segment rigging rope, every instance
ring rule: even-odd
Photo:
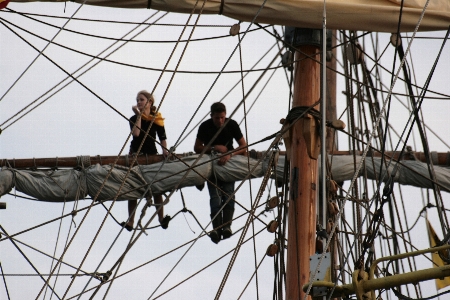
[[[241,81],[242,99],[246,99],[245,94],[243,71],[242,47],[239,32],[237,36],[238,37],[239,53],[239,58],[241,73]],[[259,299],[258,275],[257,271],[258,267],[257,268],[257,263],[256,242],[254,237],[253,239],[253,252],[255,268],[255,274],[254,272],[255,277],[256,291],[256,298]],[[244,119],[245,136],[246,136],[245,140],[249,142],[248,130],[247,115],[249,112],[246,106],[246,101],[244,100],[243,102],[244,116],[243,121]],[[250,202],[250,206],[253,207],[252,185],[250,181],[248,181],[249,186]],[[250,163],[250,157],[247,156],[247,165],[248,171],[249,173],[251,168]],[[255,235],[255,231],[254,224],[252,221],[252,228],[253,238]],[[269,77],[269,81],[270,79],[272,77]],[[262,91],[261,89],[260,95]]]
[[[377,117],[374,123],[374,129],[370,135],[370,139],[368,140],[368,144],[365,148],[363,153],[362,158],[356,169],[355,175],[351,181],[349,189],[350,190],[352,189],[355,183],[358,174],[363,165],[363,162],[368,151],[376,130],[379,125],[381,118],[388,100],[389,100],[393,86],[394,86],[401,68],[404,62],[404,59],[400,64],[400,66],[395,76],[390,90],[387,98],[384,102],[382,107],[381,112]],[[337,222],[340,218],[342,214],[344,206],[342,205],[336,217],[336,221],[333,226],[330,233],[330,237],[327,241],[325,249],[329,247],[330,243],[335,232],[338,224]],[[424,14],[429,1],[427,0],[424,9],[421,14],[419,21],[414,31],[413,37],[417,31]],[[315,279],[316,275],[314,274],[309,282],[307,292],[306,290],[305,298],[309,293],[312,287],[312,283]],[[317,269],[319,267],[322,261],[325,254],[322,255],[319,260]],[[344,205],[348,197],[347,195],[343,201]],[[411,45],[411,42],[408,46],[407,51],[408,53]]]
[[[175,143],[175,148],[179,146],[193,131],[197,129],[202,122],[209,116],[209,113],[206,113],[198,123],[179,141]],[[265,53],[250,69],[250,70],[254,70],[254,69],[269,53],[274,47],[276,44],[274,43]],[[239,79],[228,91],[218,102],[223,102],[223,101],[238,85],[242,79]],[[246,72],[247,73],[244,75],[244,79],[249,73],[250,75],[250,72]],[[180,136],[184,135],[185,129]]]
[[[30,103],[29,105],[22,109],[4,122],[0,126],[0,127],[22,112],[28,107],[32,105],[56,88],[57,86],[61,84],[68,79],[70,79],[70,76],[68,76],[55,85],[49,90]],[[115,42],[99,53],[94,57],[93,57],[87,62],[73,72],[72,71],[72,75],[74,75],[96,59],[96,58],[105,53],[119,42]],[[42,101],[38,104],[32,109],[23,115],[21,118],[46,101],[73,82],[75,80],[71,80],[51,95]],[[77,79],[83,75],[103,61],[99,60],[79,75],[76,76]],[[105,57],[105,58],[110,56],[126,45],[125,43],[110,51]],[[150,26],[143,29],[137,33],[130,38],[135,38],[149,28]],[[130,34],[138,28],[139,28],[139,25],[129,31],[121,37],[125,37]],[[169,13],[166,13],[153,22],[153,24],[161,19]],[[157,11],[146,20],[149,20],[160,11]],[[15,121],[3,129],[5,129],[15,123],[20,118]],[[121,115],[121,116],[126,118],[125,116]]]
[[[263,86],[258,94],[255,98],[255,99],[252,103],[248,109],[246,114],[245,115],[238,124],[241,125],[244,120],[259,99],[265,89],[271,81],[273,76],[275,75],[275,72],[279,69],[274,69],[272,73],[269,77],[266,82]],[[246,75],[248,74],[247,72]],[[247,140],[248,142],[248,139]]]
[[[115,273],[112,280],[107,289],[105,297],[111,287],[115,277],[126,254],[132,246],[137,240],[144,231],[142,230],[137,236],[135,240],[132,240],[134,236],[134,232],[130,240],[130,242],[127,247],[125,251],[119,260],[114,265],[110,270],[111,271],[115,268]],[[168,65],[171,60],[180,41],[185,31],[186,27],[185,26],[179,36],[178,41],[172,51],[164,67],[164,68],[155,84],[151,93],[152,94],[154,93]],[[178,61],[175,71],[172,75],[168,85],[162,98],[156,110],[156,114],[162,105],[168,90],[171,84],[188,45],[187,42]],[[140,153],[142,147],[146,139],[149,135],[150,130],[154,122],[154,118],[150,124],[147,130],[141,143],[138,148],[137,153]],[[140,224],[143,217],[144,217],[147,206],[144,206],[138,224]],[[151,218],[147,224],[153,220],[157,213],[161,210],[163,206],[160,206]],[[203,5],[199,14],[196,20],[195,24],[197,24],[204,6],[205,2],[203,2]],[[196,4],[193,9],[193,10],[186,23],[187,25],[195,10],[198,0]],[[190,40],[195,29],[195,26],[194,26],[189,36],[189,40]],[[163,166],[167,160],[167,158],[160,167],[157,173],[159,173]],[[167,197],[163,204],[163,205],[167,204],[168,200]],[[136,124],[134,124],[129,136],[136,126]],[[96,294],[101,286],[94,292],[94,296]],[[156,179],[154,177],[150,184]],[[135,157],[132,166],[137,158]],[[128,170],[126,177],[128,176],[129,172]],[[120,192],[121,187],[118,192],[118,195]],[[149,189],[150,185],[146,188]],[[111,208],[114,203],[111,205]],[[123,182],[125,182],[125,178]],[[137,205],[135,209],[136,211]]]
[[[445,40],[443,44],[437,57],[430,73],[425,84],[425,88],[428,86],[431,79],[431,75],[432,75],[443,49],[444,44],[445,46]],[[419,102],[416,106],[411,113],[409,117],[408,122],[409,123],[412,118],[417,112],[420,109],[423,102],[423,98],[420,98]],[[412,131],[413,126],[416,121],[415,117],[411,122],[411,125],[407,134],[406,135],[406,139],[407,141]],[[444,229],[448,227],[448,226],[444,226],[449,223],[444,224],[442,214],[442,212],[440,212],[439,215],[441,223],[441,227],[442,225],[444,233],[445,231]],[[435,193],[436,200],[439,202],[439,198],[440,199],[442,203],[442,199],[440,196],[439,192]],[[432,181],[435,181],[435,177],[433,172],[430,171],[430,176],[432,179]],[[404,144],[403,148],[402,146],[401,154],[405,151],[406,145]],[[441,206],[443,207],[443,203],[437,205],[439,211]],[[398,162],[394,169],[394,175],[397,170],[398,166],[397,168]],[[450,31],[450,26],[447,32],[447,36],[449,35]],[[403,132],[402,137],[406,130],[406,126]],[[389,166],[392,160],[392,157],[388,165]],[[424,94],[426,92],[426,88],[423,91]],[[411,44],[409,44],[408,46],[408,50],[409,48]],[[397,145],[396,149],[399,146]],[[406,53],[405,56],[406,58]]]
[[[239,295],[238,299],[241,299],[244,293],[252,280],[254,276],[256,276],[257,294],[257,299],[259,299],[257,275],[257,272],[262,263],[267,256],[266,253],[261,259],[259,263],[255,266],[255,270],[252,274],[240,295]],[[253,233],[252,238],[253,236],[253,241],[255,238],[255,233]],[[255,254],[255,260],[256,258],[256,253]],[[256,250],[254,251],[256,252]]]
[[[41,56],[43,56],[48,60],[55,66],[57,67],[80,85],[94,96],[104,103],[109,107],[115,111],[117,113],[123,117],[126,118],[125,116],[116,109],[110,105],[110,104],[81,82],[75,77],[67,71],[45,54],[41,52]],[[23,37],[19,36],[22,40],[32,48],[37,51],[39,51],[39,50]],[[17,35],[17,33],[13,31],[10,27],[6,25],[3,21],[8,22],[1,18],[0,19],[0,23],[4,25],[6,28],[10,30]]]
[[[179,41],[167,40],[139,40],[119,38],[110,37],[91,34],[60,27],[44,21],[37,19],[29,17],[28,14],[25,14],[11,10],[10,11],[17,14],[21,15],[33,21],[40,23],[44,25],[62,30],[66,32],[71,33],[78,35],[100,39],[110,40],[115,41],[121,42],[140,43],[155,43],[159,44],[170,43],[176,43]],[[230,37],[228,33],[227,35],[223,35],[211,37],[186,40],[180,40],[181,43],[188,42],[192,42],[212,40]],[[146,25],[160,26],[164,24],[152,24],[144,22],[140,23],[134,22],[130,22],[130,24],[139,25],[139,26]],[[261,30],[262,28],[257,28],[248,31],[251,32]],[[186,27],[197,27],[202,25],[195,26],[196,25],[186,25]],[[269,27],[273,25],[265,25],[263,28]],[[222,27],[229,27],[229,25],[222,25]],[[163,26],[171,26],[166,24]],[[175,26],[182,26],[181,24]],[[205,27],[209,25],[203,25]],[[54,42],[52,40],[50,43]]]
[[[214,264],[224,258],[235,250],[237,246],[233,248],[221,256],[217,259],[210,263],[193,274],[185,279],[181,281],[163,293],[159,295],[152,299],[157,299],[166,294],[187,281]],[[242,243],[243,244],[247,243],[249,241],[255,237],[251,236]],[[262,228],[259,232],[256,233],[256,237],[258,235],[266,229]],[[242,230],[241,228],[239,231]]]
[[[62,223],[63,219],[61,218],[59,223],[58,230],[56,238],[55,245],[53,253],[53,257],[55,257],[56,255],[57,248],[61,231]],[[61,215],[64,215],[65,206],[66,204],[66,200],[64,196],[64,202],[62,210]],[[50,267],[50,273],[52,269],[55,259],[53,258]],[[70,230],[72,227],[72,223],[70,223],[70,227],[69,232],[67,236],[66,241],[66,243],[69,237],[70,231]],[[47,287],[44,293],[43,299],[44,298],[45,300],[48,289],[48,287]],[[53,290],[55,289],[57,278],[56,278],[54,283],[53,286]],[[61,265],[60,263],[60,267],[57,272],[56,276],[58,276],[60,271]],[[80,185],[78,185],[78,192],[80,189]],[[72,221],[73,219],[73,214],[72,216]],[[50,300],[52,296],[53,295],[51,295]],[[75,202],[74,205],[76,202],[75,200]]]
[[[134,244],[137,240],[143,231],[141,231],[134,240],[130,241],[130,242],[125,251],[122,255],[118,262],[114,265],[112,269],[116,268],[115,275],[117,274],[119,268],[122,261],[126,254],[129,250]],[[164,95],[156,111],[158,111],[161,106],[171,82],[175,74],[174,72]],[[204,6],[206,1],[204,1],[201,9],[196,20],[196,24],[197,23],[201,15]],[[188,44],[187,43],[178,62],[177,69],[179,65]],[[152,92],[153,93],[161,78],[164,72],[162,72]],[[168,198],[164,201],[163,205],[167,204],[173,192],[171,192]],[[176,47],[175,47],[166,64],[165,67],[166,68],[174,52]],[[151,219],[147,223],[145,226],[146,228],[150,222],[151,222],[156,214],[156,212]],[[189,18],[189,20],[195,10],[196,4]],[[153,121],[146,133],[146,137],[147,136],[150,128],[153,123]],[[189,170],[183,177],[180,182],[186,177]],[[194,31],[192,30],[189,39],[192,35]],[[180,40],[184,31],[185,27],[181,35],[180,36]],[[110,283],[107,292],[108,292],[111,285]],[[119,262],[119,267],[115,268],[118,264]],[[146,206],[143,211],[145,213]],[[170,275],[170,271],[166,277]],[[138,152],[141,151],[139,147]],[[162,206],[157,210],[159,211]],[[143,216],[142,214],[140,220]],[[143,145],[141,144],[140,148]],[[153,293],[157,291],[155,290]],[[114,276],[113,279],[114,281]]]
[[[87,1],[85,0],[76,10],[68,20],[59,28],[58,27],[58,31],[52,38],[45,46],[38,54],[33,60],[21,74],[7,90],[2,96],[0,99],[1,102],[4,98],[9,92],[23,76],[36,61],[43,53],[48,47],[48,46],[52,44],[55,39],[63,29],[71,20],[72,17],[77,14],[79,10],[83,7],[83,4]]]
[[[77,210],[76,210],[64,215],[65,216],[58,217],[53,219],[34,226],[27,229],[23,230],[4,238],[1,238],[0,241],[1,242],[10,238],[17,236],[35,229],[51,223],[59,220],[62,218],[66,217],[70,217],[77,213],[78,212],[89,209],[90,206],[88,206]],[[91,206],[95,206],[101,204],[98,202],[94,204]]]
[[[240,249],[243,241],[253,217],[256,207],[261,199],[262,195],[264,189],[271,172],[270,172],[272,168],[268,168],[267,172],[264,177],[264,178],[257,195],[254,203],[253,204],[247,220],[238,242],[238,245],[235,250],[225,273],[215,297],[216,300],[219,299],[221,292],[222,292],[229,275],[233,266]],[[274,163],[275,157],[275,153],[272,153],[269,162],[270,167]],[[231,197],[229,197],[223,206],[225,206],[231,199]],[[274,141],[271,145],[271,149],[275,145]],[[243,184],[241,183],[240,187]]]
[[[44,282],[44,287],[48,286],[48,287],[52,292],[58,299],[61,299],[55,291],[48,283],[42,275],[30,260],[25,254],[18,246],[13,239],[9,239],[14,246],[28,263],[31,267],[38,275]],[[2,225],[0,225],[0,227],[1,231],[8,235],[8,234]]]
[[[4,282],[5,289],[8,299],[8,300],[12,299],[10,297],[8,288],[6,282],[5,276],[9,276],[6,274],[4,274],[3,268],[1,262],[0,263],[0,271],[2,275],[3,282]]]
[[[249,177],[251,173],[242,181],[242,182],[240,186],[239,187],[242,185],[245,180]],[[231,117],[236,111],[239,106],[232,112],[233,113],[229,116]],[[187,172],[181,180],[182,181],[187,176],[188,172]],[[196,163],[200,158],[202,154],[201,154],[199,158],[197,160],[193,165],[195,166]],[[256,166],[260,163],[258,161],[258,164],[257,164],[256,164],[254,168],[258,167]],[[187,252],[183,255],[183,257],[178,261],[182,261],[181,260]],[[191,245],[191,247],[186,251],[189,251],[193,245]],[[218,77],[217,77],[215,81],[214,80],[214,84],[216,82]],[[235,49],[233,52],[234,53],[237,47],[237,45]],[[228,62],[231,59],[228,59],[227,64]],[[257,80],[259,81],[261,77]],[[210,91],[212,87],[210,89],[208,92],[209,94],[209,91]],[[265,70],[264,74],[266,72]],[[204,101],[203,99],[202,103]],[[160,286],[162,284],[161,282]],[[241,103],[242,105],[242,100]],[[163,281],[165,280],[164,278]],[[167,276],[166,277],[167,279]]]
[[[130,25],[151,25],[151,23],[147,23],[146,21],[142,22],[119,21],[95,19],[81,18],[70,17],[71,20],[80,21],[97,22],[102,23],[125,24]],[[68,19],[69,17],[50,15],[39,14],[33,13],[29,13],[19,12],[6,7],[6,10],[1,10],[0,12],[9,13],[19,14],[25,16],[34,16],[51,18],[62,19]],[[161,23],[154,25],[161,26],[165,26],[192,27],[195,25],[185,24]],[[231,26],[229,25],[207,24],[208,25],[199,24],[195,27],[223,27],[228,28]]]
[[[224,71],[226,70],[218,71],[201,71],[179,70],[177,71],[168,69],[154,68],[131,64],[121,62],[104,58],[99,58],[94,55],[65,46],[56,42],[52,42],[52,44],[75,53],[80,54],[87,57],[96,59],[122,66],[132,67],[138,69],[153,71],[162,72],[174,73],[174,72],[186,74],[231,74],[240,73],[240,70],[236,70]],[[39,36],[34,33],[8,21],[2,18],[0,18],[3,21],[10,24],[15,27],[19,28],[21,30],[42,40],[48,42],[48,39]],[[256,69],[252,70],[245,70],[245,72],[260,72],[267,71],[267,69]],[[4,26],[20,37],[16,32],[2,22]],[[282,68],[282,66],[278,67],[272,67],[268,70]],[[37,51],[39,50],[30,44],[31,43],[27,43]],[[47,56],[43,56],[50,60]],[[52,60],[51,62],[55,64]]]

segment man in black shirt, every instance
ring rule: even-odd
[[[245,153],[247,144],[245,139],[236,121],[226,118],[226,108],[224,104],[217,102],[211,105],[211,118],[200,125],[194,147],[195,153],[217,153],[220,158],[217,162],[220,165],[225,165],[232,156]],[[235,200],[234,196],[227,202],[228,198],[234,193],[234,182],[224,182],[214,178],[208,184],[210,199],[211,217],[214,229],[210,234],[210,238],[214,243],[218,243],[222,236],[224,240],[232,235],[231,224],[233,217]],[[233,138],[238,143],[238,147],[234,152],[233,142]],[[223,225],[223,228],[215,229]],[[222,154],[233,151],[226,155]],[[222,211],[219,210],[224,206]]]

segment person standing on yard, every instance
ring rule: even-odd
[[[164,120],[160,112],[156,113],[156,108],[154,105],[154,96],[145,90],[138,92],[136,99],[137,104],[132,107],[134,114],[129,120],[129,124],[132,131],[133,138],[131,142],[129,155],[136,155],[140,154],[157,155],[157,149],[155,143],[156,136],[157,134],[160,141],[162,153],[164,157],[167,157],[168,153],[167,149],[166,134],[164,126]],[[134,200],[128,200],[128,206],[129,218],[127,222],[122,222],[122,226],[129,231],[133,230],[135,213],[137,205],[137,199]],[[161,207],[158,212],[158,218],[162,228],[166,229],[171,218],[168,215],[164,217],[164,207]],[[162,195],[154,195],[155,205],[162,205],[163,202]],[[151,128],[147,137],[144,136],[151,124]],[[137,153],[141,143],[142,147],[139,153]]]
[[[217,162],[220,165],[224,165],[235,155],[246,153],[246,148],[247,144],[237,122],[231,119],[226,118],[226,108],[224,104],[217,102],[212,104],[211,109],[211,118],[200,125],[194,147],[195,153],[217,153],[220,157]],[[232,235],[231,226],[233,218],[235,201],[234,195],[227,203],[228,198],[234,193],[235,186],[235,182],[225,182],[213,177],[212,182],[207,183],[210,196],[210,204],[212,224],[214,228],[209,235],[212,241],[217,244],[221,238],[226,239]],[[234,152],[233,140],[237,141],[238,147]],[[233,151],[225,156],[221,154]],[[218,136],[212,140],[218,132]]]

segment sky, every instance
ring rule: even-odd
[[[179,43],[166,69],[174,70],[182,55],[178,70],[211,73],[178,73],[173,77],[168,71],[159,79],[163,69],[189,15],[158,13],[152,10],[115,9],[83,6],[74,16],[81,19],[98,19],[133,22],[152,22],[159,18],[167,26],[152,26],[133,38],[142,27],[127,35],[136,25],[92,22],[71,20],[64,28],[93,36],[57,31],[67,20],[43,17],[37,19],[56,25],[54,28],[15,14],[0,12],[3,24],[0,30],[0,96],[0,158],[66,157],[84,155],[114,155],[129,153],[128,118],[133,115],[131,108],[140,89],[152,90],[165,120],[169,146],[175,146],[177,153],[193,152],[197,124],[207,117],[210,105],[222,99],[240,79],[240,55],[244,71],[250,69],[258,62],[256,69],[264,69],[277,54],[278,47],[272,36],[262,30],[253,31],[243,37],[241,53],[237,47],[238,37],[228,36],[230,26],[238,22],[225,17],[201,16],[198,23],[206,26],[196,28],[185,51],[185,43]],[[166,230],[155,228],[142,235],[127,255],[118,273],[142,266],[115,281],[107,295],[108,299],[153,299],[231,250],[239,238],[239,234],[215,246],[207,237],[200,238],[189,250],[190,244],[160,258],[155,258],[198,237],[201,230],[191,215],[179,213]],[[66,262],[78,267],[88,251],[82,270],[89,272],[106,272],[119,258],[131,236],[128,232],[119,233],[120,228],[111,217],[105,217],[105,208],[96,205],[79,226],[85,212],[45,225],[18,235],[18,240],[51,255],[60,254],[67,239],[80,226],[79,232],[64,258]],[[243,246],[222,295],[223,299],[237,299],[242,292],[242,299],[273,298],[273,259],[263,255],[276,236],[264,230]],[[287,115],[289,107],[289,91],[286,74],[281,67],[275,71],[259,97],[259,93],[273,71],[269,71],[246,102],[246,111],[257,98],[241,127],[248,142],[253,143],[280,130],[279,120]],[[448,130],[450,53],[447,45],[429,88],[448,100],[427,99],[423,105],[423,118],[445,143],[427,131],[431,150],[443,152],[449,151],[450,135]],[[0,200],[7,203],[7,209],[0,212],[0,223],[8,234],[17,233],[72,211],[74,203],[65,204],[41,202],[5,195]],[[230,259],[229,255],[160,298],[171,299],[176,297],[209,299],[214,297]],[[103,61],[13,124],[4,122],[52,88],[71,73],[87,63],[82,72],[95,63],[89,61],[115,42],[109,38],[132,38],[140,42],[118,43],[115,47],[123,45],[118,51],[106,50],[110,62]],[[408,64],[420,86],[425,82],[442,40],[415,39],[410,50],[415,64]],[[0,247],[0,261],[5,274],[35,274],[29,263],[13,244],[4,239]],[[44,284],[40,277],[6,276],[6,282],[11,299],[36,298]],[[204,227],[209,221],[209,198],[206,190],[200,191],[194,188],[184,188],[182,192],[187,207]],[[7,6],[13,10],[41,14],[69,17],[79,8],[78,4],[14,3]],[[78,277],[67,292],[71,277],[63,275],[58,278],[55,289],[59,297],[76,298],[86,285],[94,286],[95,279],[88,283],[88,276]],[[262,73],[256,70],[245,77],[243,86],[239,85],[228,94],[224,101],[230,114]],[[48,274],[53,260],[22,244],[20,248],[42,274]],[[411,225],[424,205],[417,189],[406,188],[407,209]],[[248,208],[258,192],[260,179],[245,183],[236,195],[238,201]],[[390,35],[382,34],[379,41],[380,63],[388,70],[392,69],[393,47],[385,47]],[[409,116],[397,101],[393,101],[391,122],[400,134]],[[47,46],[48,42],[16,28],[22,39],[5,27],[6,20],[46,39],[87,54],[91,57],[53,45]],[[176,191],[165,209],[166,213],[173,216],[183,208],[181,192]],[[421,248],[428,247],[422,217],[412,240]],[[337,114],[343,113],[345,107],[344,82],[337,78]],[[121,223],[127,216],[126,202],[116,202],[111,213]],[[232,118],[241,123],[245,114],[242,106]],[[266,150],[270,142],[263,142],[250,147],[259,151]],[[408,144],[418,151],[422,151],[416,135]],[[445,32],[419,33],[420,37],[430,36],[442,38]],[[262,203],[275,194],[275,186],[263,194]],[[432,284],[425,287],[424,296],[436,293]],[[234,222],[233,228],[241,228],[245,221],[245,216]],[[274,218],[274,212],[267,212],[262,218],[266,223]],[[339,149],[349,149],[344,137],[340,136]],[[60,274],[73,274],[73,268],[62,266]],[[51,59],[53,64],[25,42],[33,45]],[[7,299],[5,285],[0,287],[0,298]],[[389,86],[390,76],[385,72],[380,78]],[[192,27],[187,27],[181,39],[188,39]],[[260,222],[249,230],[257,232],[264,228]],[[85,200],[76,204],[78,208],[88,206],[91,201]],[[45,292],[38,299],[51,299],[50,292]],[[96,297],[101,298],[108,289],[104,286]],[[262,259],[256,278],[251,276]],[[245,31],[250,23],[241,23],[241,31]],[[432,223],[438,228],[437,218],[433,214]],[[10,90],[6,92],[27,68],[24,74]],[[405,89],[400,81],[395,88]],[[245,212],[240,207],[234,216]],[[282,35],[282,27],[276,27],[278,34]],[[193,24],[198,16],[193,16],[189,24]],[[80,299],[88,299],[91,294],[87,293]],[[99,231],[94,244],[90,244]],[[371,42],[367,35],[364,42]],[[269,50],[269,54],[257,62]],[[442,195],[448,202],[448,194]]]

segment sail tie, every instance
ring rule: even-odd
[[[77,156],[77,166],[78,166],[84,169],[91,166],[90,156]]]

